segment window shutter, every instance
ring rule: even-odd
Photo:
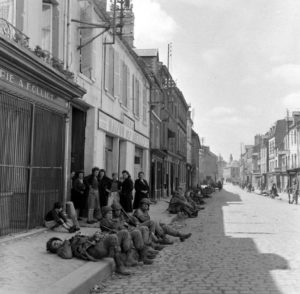
[[[147,122],[147,96],[146,87],[143,87],[143,121],[146,122]]]
[[[104,52],[105,60],[105,72],[104,81],[105,79],[104,86],[106,91],[110,90],[109,89],[109,57],[110,47],[112,46],[107,46],[109,45],[105,46],[104,45],[105,54]]]
[[[114,97],[119,98],[120,96],[120,65],[119,54],[115,49],[114,60]]]
[[[114,73],[114,50],[112,46],[110,46],[109,51],[109,83],[108,92],[113,95]]]
[[[137,78],[135,81],[136,86],[135,89],[136,94],[135,92],[135,113],[138,117],[139,115],[139,108],[140,106],[139,104],[140,100],[139,102],[140,98],[140,84]]]
[[[132,93],[131,91],[132,97],[132,110],[135,115],[135,78],[133,74],[132,76],[132,90],[131,88]]]
[[[124,65],[125,67],[124,61],[120,59],[120,75],[119,79],[120,89],[120,95],[119,95],[123,105],[124,105]]]
[[[129,107],[129,100],[128,102],[130,95],[130,73],[129,68],[130,67],[126,66],[126,70],[127,82],[127,91],[126,102],[126,106]]]

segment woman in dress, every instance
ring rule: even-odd
[[[125,211],[126,212],[132,212],[133,210],[132,206],[133,192],[132,194],[133,188],[133,182],[130,175],[128,171],[124,170],[122,173],[123,179],[120,195],[120,203],[123,208]]]

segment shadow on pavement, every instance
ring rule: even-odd
[[[226,291],[230,289],[239,293],[251,293],[255,294],[262,293],[282,294],[272,277],[270,271],[275,270],[283,270],[288,269],[288,263],[285,259],[278,255],[259,252],[253,239],[248,237],[242,238],[231,237],[225,235],[224,222],[223,207],[231,205],[236,205],[235,212],[239,212],[239,204],[242,204],[240,196],[223,190],[214,194],[212,199],[209,201],[206,213],[202,215],[203,232],[201,234],[201,242],[198,244],[202,258],[197,261],[202,263],[201,268],[206,274],[203,275],[204,284],[207,279],[213,281],[211,293],[227,293]],[[241,223],[243,222],[241,217]]]

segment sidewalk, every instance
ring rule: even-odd
[[[97,283],[111,274],[113,269],[113,260],[109,258],[96,262],[88,262],[74,258],[70,260],[65,260],[55,255],[46,252],[46,243],[49,238],[56,236],[63,239],[70,238],[74,234],[58,233],[43,229],[38,229],[22,234],[0,238],[0,294],[30,294],[35,293],[48,294],[46,293],[64,294],[68,293],[77,294],[88,293],[89,289]],[[155,204],[151,204],[150,211],[151,218],[164,223],[171,223],[176,216],[169,214],[166,210],[168,206],[168,199],[164,199]],[[92,234],[99,228],[82,227],[82,234]]]

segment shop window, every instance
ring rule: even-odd
[[[48,3],[43,3],[42,8],[42,42],[41,44],[43,49],[48,51],[51,52],[52,52],[52,29],[53,9],[52,4]]]
[[[141,162],[141,158],[137,156],[135,156],[134,164],[140,164]]]
[[[15,18],[16,12],[16,5],[15,0],[0,0],[0,18],[2,18],[6,20],[10,23],[14,25],[16,24],[16,16]]]

